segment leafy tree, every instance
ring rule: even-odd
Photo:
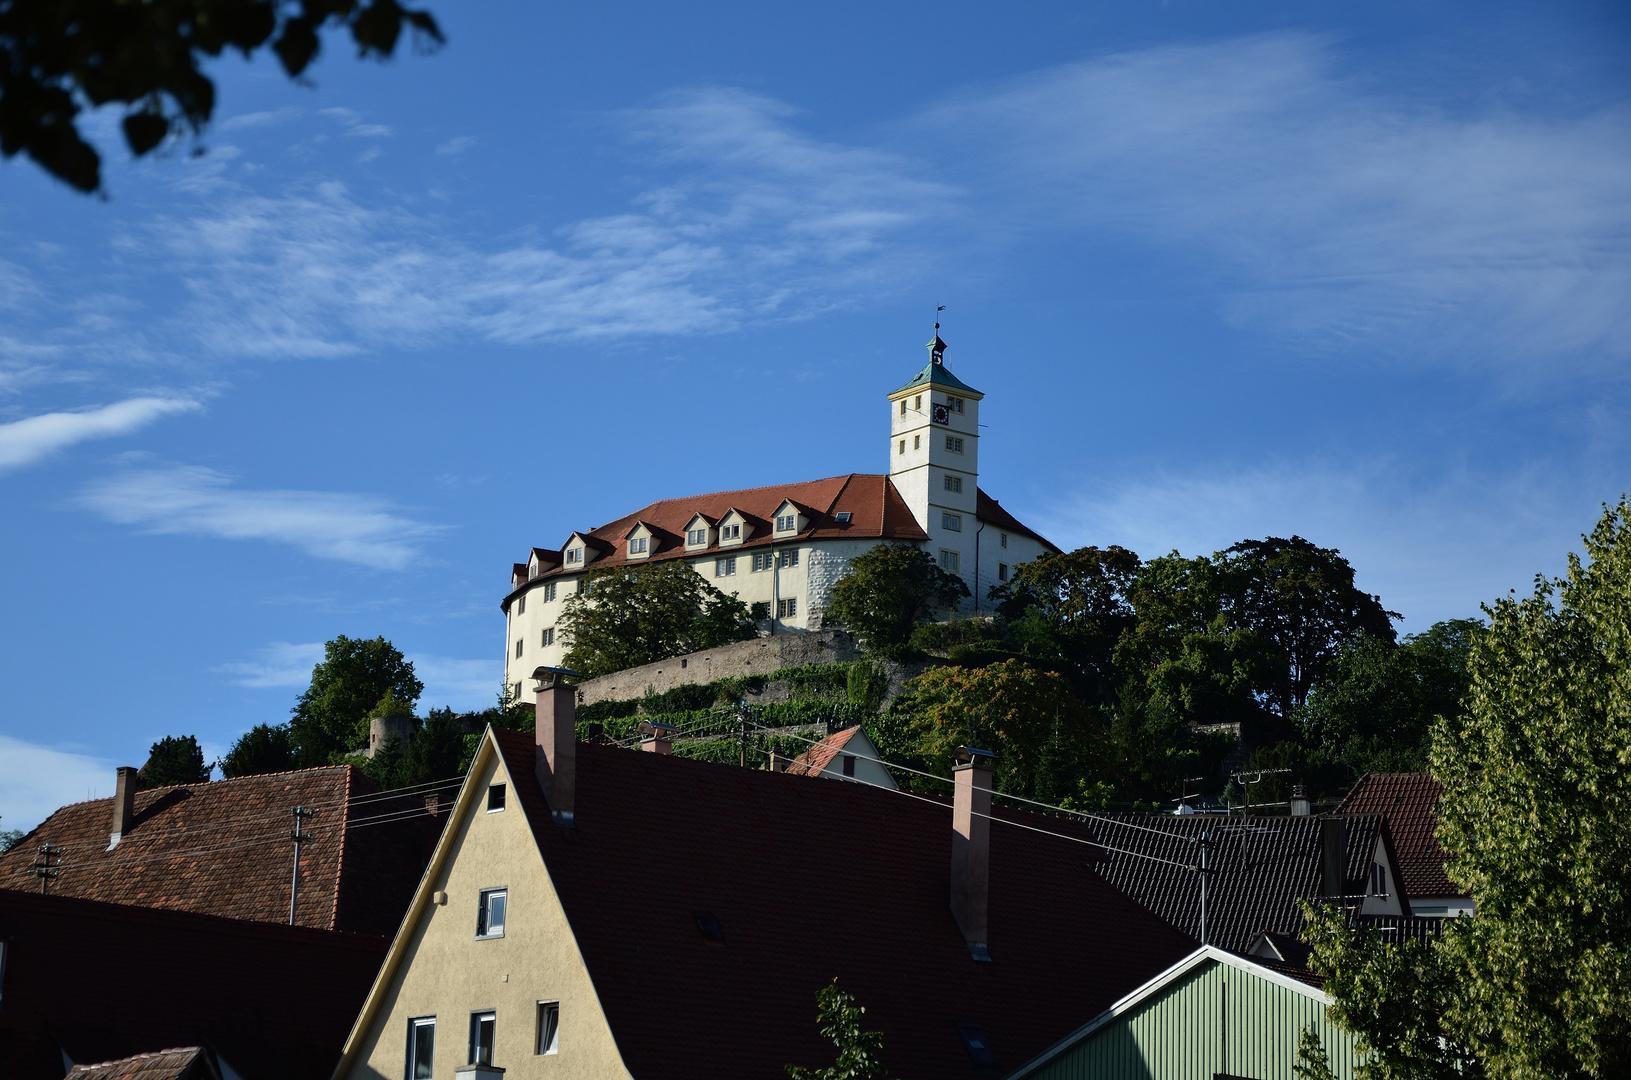
[[[884,1036],[879,1032],[862,1030],[861,1024],[866,1008],[857,1005],[853,996],[838,989],[836,978],[833,983],[817,992],[818,1014],[817,1019],[821,1034],[833,1041],[839,1052],[834,1066],[812,1070],[789,1064],[784,1067],[792,1080],[874,1080],[885,1075],[886,1071],[878,1058]]]
[[[825,619],[848,628],[862,638],[870,652],[883,653],[904,648],[910,640],[915,627],[947,609],[954,609],[959,600],[971,595],[961,577],[942,571],[928,552],[903,544],[880,545],[853,559],[845,575],[834,585]]]
[[[1009,582],[992,588],[989,593],[1007,622],[1007,635],[1023,654],[1070,663],[1094,699],[1111,701],[1117,682],[1113,654],[1121,635],[1137,621],[1131,599],[1143,563],[1134,552],[1115,545],[1106,548],[1088,547],[1065,553],[1050,553],[1033,562],[1018,566]]]
[[[743,601],[719,591],[688,564],[676,559],[641,567],[610,567],[589,571],[580,580],[579,591],[566,599],[558,624],[568,644],[564,664],[588,678],[757,636],[757,630]]]
[[[1565,578],[1537,581],[1531,597],[1505,597],[1486,609],[1491,625],[1473,641],[1466,715],[1447,718],[1434,732],[1430,770],[1444,785],[1438,841],[1453,857],[1447,873],[1475,899],[1477,914],[1441,945],[1467,989],[1447,1013],[1447,1026],[1482,1061],[1490,1076],[1504,1078],[1625,1076],[1631,1070],[1631,737],[1631,504],[1622,497],[1585,539],[1586,561],[1571,553]]]
[[[366,640],[340,636],[325,643],[325,659],[314,668],[310,684],[293,709],[290,725],[298,766],[308,767],[326,764],[331,756],[365,744],[368,730],[367,719],[388,693],[411,707],[423,691],[423,683],[415,676],[412,664],[384,637]]]
[[[296,768],[296,752],[289,726],[260,724],[253,727],[236,741],[226,755],[218,764],[227,778],[287,771]]]
[[[205,783],[210,779],[210,767],[205,762],[202,749],[193,735],[177,737],[165,737],[151,745],[149,758],[140,771],[141,788],[149,788],[164,786]]]
[[[465,753],[466,725],[451,709],[434,709],[423,721],[413,718],[411,731],[406,740],[391,736],[372,758],[357,756],[346,759],[382,788],[388,790],[424,784],[457,776],[469,766]]]
[[[997,753],[996,790],[1050,801],[1075,789],[1075,774],[1097,749],[1097,731],[1090,715],[1078,703],[1066,678],[1015,658],[976,668],[953,666],[933,668],[908,682],[906,692],[877,727],[877,738],[890,755],[918,762],[923,770],[947,776],[957,747],[974,746]]]
[[[0,852],[6,851],[17,844],[26,834],[20,829],[10,829],[8,830],[0,830]]]
[[[384,59],[392,56],[405,25],[423,42],[441,43],[442,34],[430,13],[406,8],[395,0],[0,0],[0,153],[9,158],[22,151],[55,176],[83,192],[101,191],[100,156],[81,136],[75,121],[82,109],[117,103],[128,107],[121,125],[126,142],[134,155],[143,156],[169,139],[202,132],[215,107],[215,85],[200,69],[201,61],[231,48],[248,57],[268,43],[287,75],[299,79],[320,51],[320,32],[327,28],[347,28],[361,55]]]

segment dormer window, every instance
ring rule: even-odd
[[[705,546],[707,541],[707,528],[695,528],[687,531],[687,546]]]
[[[720,539],[723,541],[739,541],[741,538],[741,524],[733,524],[720,527]]]
[[[649,547],[649,537],[636,537],[630,539],[628,549],[630,555],[641,554],[647,554]]]
[[[584,549],[580,547],[566,549],[564,556],[564,560],[567,565],[577,565],[583,563],[583,555]]]

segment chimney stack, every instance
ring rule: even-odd
[[[531,675],[538,683],[535,712],[535,776],[550,806],[555,824],[565,827],[574,826],[576,737],[575,706],[576,690],[564,680],[577,674],[569,669],[539,666]]]
[[[1311,816],[1311,805],[1306,795],[1304,786],[1300,784],[1294,786],[1290,803],[1290,816]]]
[[[116,769],[116,791],[114,799],[114,814],[109,844],[107,850],[111,850],[119,844],[123,834],[129,831],[132,825],[134,816],[134,800],[139,780],[137,767],[123,766]]]
[[[777,750],[772,748],[769,753],[769,769],[773,772],[785,772],[789,760]]]
[[[995,755],[989,752],[960,746],[958,755],[965,763],[955,767],[950,901],[952,912],[975,961],[990,962],[987,943],[987,925],[989,878],[989,842],[992,776]]]
[[[1339,898],[1345,894],[1345,853],[1344,832],[1345,822],[1339,817],[1325,817],[1320,820],[1320,832],[1322,848],[1322,863],[1323,893],[1328,898]]]
[[[638,729],[640,734],[646,736],[640,743],[640,750],[666,755],[671,754],[672,750],[671,736],[678,729],[673,725],[642,721]]]

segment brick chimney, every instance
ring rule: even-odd
[[[138,775],[139,771],[136,767],[124,766],[116,769],[116,790],[114,800],[114,813],[108,848],[110,851],[118,845],[124,833],[128,832],[132,826],[134,815],[134,800],[139,780]]]
[[[642,721],[638,729],[644,737],[640,744],[640,750],[666,755],[672,752],[672,735],[678,729],[672,725]]]
[[[954,769],[953,829],[950,886],[950,907],[975,961],[989,962],[991,958],[987,946],[987,923],[989,880],[989,842],[993,753],[962,746],[957,754],[965,762]]]
[[[576,736],[575,707],[576,689],[564,680],[577,674],[565,668],[538,667],[531,675],[538,682],[535,716],[535,776],[550,806],[555,824],[565,827],[574,826]]]
[[[1344,832],[1345,822],[1339,817],[1320,818],[1323,894],[1330,899],[1345,895],[1345,853]]]
[[[785,772],[789,760],[776,749],[772,748],[769,753],[769,769],[773,772]]]

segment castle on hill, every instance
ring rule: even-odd
[[[661,500],[598,528],[570,533],[559,549],[532,548],[526,562],[513,565],[511,590],[501,604],[507,624],[506,684],[520,698],[525,678],[539,665],[561,666],[567,644],[555,628],[564,601],[578,591],[580,578],[592,566],[634,566],[681,558],[724,593],[733,594],[760,614],[763,634],[795,633],[820,628],[831,589],[855,557],[882,543],[908,543],[929,551],[945,571],[962,576],[972,595],[964,610],[983,609],[988,589],[1009,579],[1013,567],[1059,549],[1040,534],[1026,527],[978,487],[979,407],[984,395],[951,374],[944,364],[945,343],[936,334],[929,363],[908,382],[887,395],[890,424],[887,474],[851,474],[811,481]]]

